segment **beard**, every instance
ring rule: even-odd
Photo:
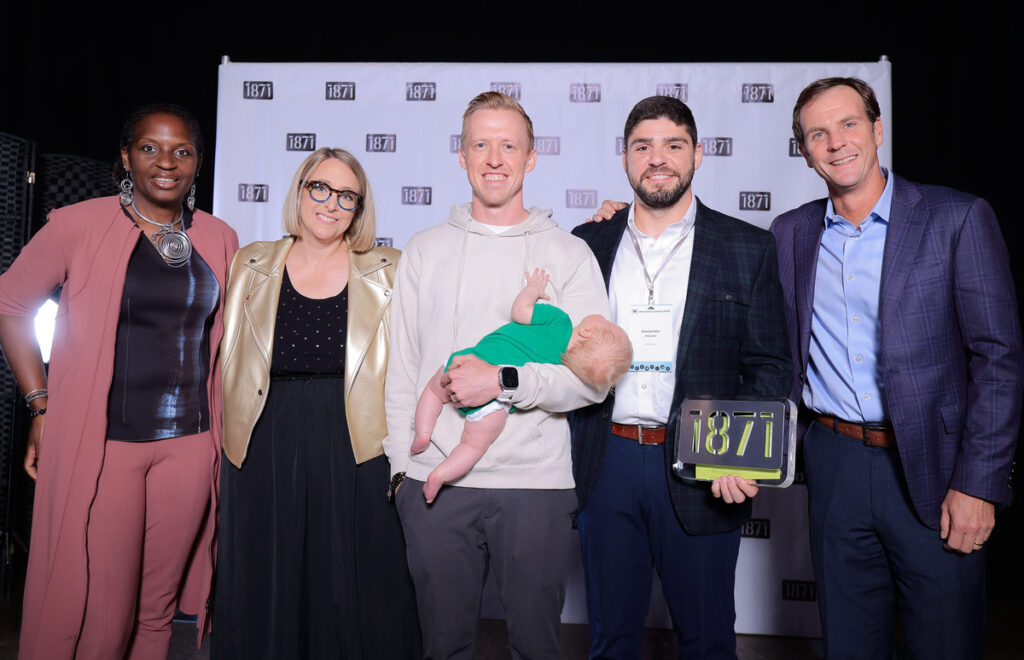
[[[669,208],[678,202],[689,189],[692,181],[692,171],[685,176],[674,170],[657,169],[649,170],[637,179],[628,176],[631,185],[636,195],[644,205],[656,209]],[[644,177],[656,173],[676,174],[678,183],[673,188],[649,190],[643,187]]]

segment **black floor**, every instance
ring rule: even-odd
[[[989,645],[988,660],[1019,660],[1021,653],[1019,645],[1020,622],[1024,620],[1024,600],[995,600],[990,602]],[[738,640],[738,655],[741,660],[822,660],[821,640],[766,636],[739,635]],[[506,660],[509,656],[504,622],[496,620],[481,620],[475,656],[475,660]],[[205,660],[209,657],[208,642],[197,650],[194,626],[187,624],[176,624],[168,660]],[[675,658],[675,639],[672,631],[647,629],[644,642],[644,659],[655,660]],[[14,660],[17,655],[17,629],[10,612],[10,602],[0,599],[0,660]],[[563,657],[572,660],[586,658],[588,635],[586,625],[562,625],[562,641]]]
[[[792,638],[743,635],[738,638],[738,655],[743,660],[821,660],[821,641]],[[500,620],[481,619],[474,660],[505,660],[511,658],[507,648],[507,636],[504,622]],[[203,648],[196,650],[194,628],[185,624],[176,624],[169,660],[207,660],[209,643],[204,643]],[[675,634],[669,630],[647,629],[642,652],[645,659],[670,659],[676,657]],[[572,660],[587,658],[588,638],[587,626],[576,624],[563,624],[561,631],[563,657]]]
[[[1020,660],[1022,653],[1019,644],[1020,625],[1024,618],[1024,600],[989,601],[989,648],[985,660]],[[740,660],[823,660],[821,640],[786,637],[747,635],[739,635],[737,641],[737,653]],[[507,636],[503,620],[481,620],[474,660],[505,660],[511,657],[507,649]],[[645,660],[670,660],[676,658],[675,633],[669,630],[647,629],[642,651]],[[562,624],[561,631],[563,657],[569,660],[582,660],[587,657],[588,639],[588,626],[575,624]],[[205,660],[208,656],[205,643],[203,649],[196,651],[194,629],[177,623],[169,660]]]

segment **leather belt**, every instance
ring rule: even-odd
[[[861,441],[867,446],[888,448],[895,446],[895,436],[891,426],[878,423],[873,424],[869,423],[862,424],[846,421],[829,415],[818,415],[814,418],[818,423],[838,433]]]
[[[665,440],[666,430],[666,426],[658,426],[652,427],[636,425],[627,425],[612,423],[612,434],[636,441],[640,444],[647,445],[653,445],[664,444]]]

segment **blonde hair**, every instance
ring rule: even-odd
[[[323,147],[310,154],[300,165],[294,176],[284,202],[282,212],[282,227],[286,233],[295,236],[300,232],[300,212],[304,187],[311,172],[325,160],[332,159],[340,161],[349,167],[355,175],[361,190],[361,203],[355,211],[352,222],[345,234],[351,250],[358,252],[363,252],[373,247],[376,236],[376,223],[374,202],[368,179],[359,161],[349,152],[343,149]]]
[[[528,151],[534,151],[534,133],[532,121],[518,101],[503,93],[495,91],[488,91],[479,94],[470,101],[463,115],[462,130],[460,138],[460,145],[465,141],[469,117],[479,110],[490,109],[502,109],[516,112],[524,119],[527,131],[527,143]]]
[[[574,347],[562,354],[562,362],[585,383],[597,387],[610,387],[619,381],[631,367],[633,351],[630,341],[623,329],[611,323],[602,323],[592,328],[589,337],[584,338]]]

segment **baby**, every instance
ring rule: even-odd
[[[535,269],[533,274],[525,273],[526,285],[514,301],[511,312],[512,322],[483,337],[476,346],[453,353],[445,366],[434,374],[418,401],[415,417],[415,437],[411,447],[413,455],[427,449],[438,416],[449,398],[440,381],[455,355],[472,354],[491,364],[521,366],[528,362],[563,363],[582,381],[594,387],[610,387],[628,371],[632,358],[632,348],[626,333],[616,325],[598,315],[588,316],[574,329],[566,312],[552,305],[536,304],[539,299],[550,300],[544,292],[550,276],[542,269]],[[464,476],[477,462],[502,431],[509,413],[515,410],[510,404],[496,399],[480,407],[458,409],[466,418],[460,442],[442,462],[430,473],[424,486],[424,495],[428,504],[434,500],[441,486]]]

